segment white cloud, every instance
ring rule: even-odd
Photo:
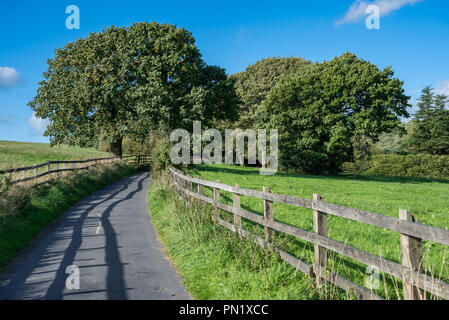
[[[344,17],[336,22],[337,25],[356,22],[360,21],[362,18],[367,16],[365,10],[370,5],[374,5],[379,7],[380,16],[385,16],[393,12],[398,10],[406,5],[414,4],[423,0],[377,0],[369,2],[364,0],[356,0],[350,7],[346,13]]]
[[[49,123],[50,122],[46,119],[37,118],[34,112],[33,114],[27,121],[33,131],[36,135],[42,136],[47,127]]]
[[[443,94],[449,96],[449,80],[446,80],[436,85],[435,89],[435,93],[439,94]]]
[[[0,88],[9,88],[17,85],[21,83],[22,81],[20,74],[16,69],[10,67],[4,66],[6,67],[0,67]]]

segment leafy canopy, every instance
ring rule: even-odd
[[[243,129],[250,128],[254,128],[255,121],[254,114],[256,110],[266,98],[272,88],[284,77],[288,75],[299,71],[304,66],[310,64],[310,62],[301,58],[291,57],[287,58],[273,57],[265,58],[247,67],[245,71],[234,74],[230,76],[235,82],[236,91],[242,103],[240,111],[240,121],[236,126]]]
[[[193,119],[200,119],[206,122],[216,119],[236,119],[237,98],[233,85],[222,68],[206,65],[202,58],[191,33],[185,29],[172,25],[153,23],[137,23],[131,26],[122,28],[112,26],[98,33],[92,33],[86,38],[80,39],[56,50],[54,59],[48,59],[48,70],[44,74],[44,80],[40,82],[37,94],[29,104],[39,117],[50,119],[50,124],[45,134],[49,136],[52,143],[64,141],[81,146],[95,145],[100,135],[106,137],[114,153],[121,154],[121,143],[124,137],[133,137],[143,141],[153,129],[187,128]]]
[[[375,65],[357,58],[354,54],[346,53],[327,62],[311,64],[299,72],[283,79],[270,93],[257,114],[258,124],[262,127],[279,130],[279,163],[281,168],[297,170],[316,174],[327,173],[334,174],[339,172],[342,163],[351,159],[353,152],[352,137],[359,135],[376,140],[380,133],[389,131],[399,125],[401,115],[407,117],[408,97],[404,93],[403,82],[393,77],[394,74],[390,67],[380,70]]]

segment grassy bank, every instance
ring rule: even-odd
[[[96,170],[91,170],[78,173],[77,175],[71,174],[57,181],[51,185],[45,185],[35,189],[19,187],[14,187],[0,194],[0,271],[14,258],[16,254],[28,245],[30,241],[42,231],[46,226],[57,218],[67,209],[91,193],[104,187],[116,181],[138,172],[140,170],[131,166],[114,164],[114,165]]]
[[[257,169],[223,165],[204,165],[193,171],[193,175],[200,175],[210,181],[219,180],[223,183],[233,185],[237,183],[243,188],[262,190],[262,186],[268,186],[275,193],[311,198],[313,193],[321,194],[328,202],[386,215],[397,217],[399,208],[410,210],[423,223],[445,229],[449,227],[449,183],[445,181],[436,181],[410,178],[348,177],[321,177],[279,173],[273,176],[261,176]],[[400,263],[400,241],[398,233],[329,215],[328,222],[329,237],[336,240],[386,258]],[[448,248],[428,241],[424,241],[424,269],[430,274],[449,282]],[[312,210],[276,203],[274,205],[275,220],[299,227],[313,232]],[[367,277],[366,266],[334,253],[329,261],[340,274],[363,286]],[[309,263],[313,263],[313,245],[287,237],[288,242],[282,247]],[[402,292],[400,283],[386,275],[377,293],[387,298],[396,299]],[[242,196],[240,201],[243,208],[263,215],[262,201],[253,198]],[[222,191],[221,201],[232,205],[232,194]],[[243,227],[262,233],[262,228],[255,228],[249,223],[244,223]],[[212,191],[206,188],[206,194],[212,197]],[[295,247],[289,244],[295,240]]]
[[[184,201],[179,199],[179,195],[168,186],[166,177],[153,178],[149,193],[149,204],[153,222],[166,249],[167,253],[178,269],[184,279],[184,284],[195,299],[302,299],[349,298],[346,294],[340,291],[316,292],[313,279],[299,272],[295,273],[294,269],[282,262],[276,255],[266,252],[252,241],[246,239],[240,240],[232,233],[212,222],[212,208],[207,205],[201,205],[195,202],[190,206],[186,205]]]
[[[0,170],[5,169],[42,163],[51,160],[81,160],[90,158],[105,157],[109,154],[90,148],[70,147],[66,145],[52,147],[48,144],[5,141],[0,141]]]
[[[211,212],[196,213],[183,205],[175,194],[161,183],[155,183],[150,190],[150,207],[162,239],[168,247],[168,252],[185,278],[187,287],[199,298],[206,299],[283,298],[306,299],[323,297],[323,293],[310,293],[314,286],[308,277],[279,261],[273,258],[265,257],[262,250],[247,242],[239,242],[226,230],[211,223]],[[262,190],[262,186],[268,186],[275,193],[311,198],[313,193],[321,193],[326,201],[390,216],[397,217],[399,208],[408,209],[423,223],[442,228],[449,228],[449,182],[406,178],[347,177],[319,177],[279,173],[273,176],[260,176],[258,169],[221,165],[204,165],[191,172],[194,177],[200,175],[205,179],[232,185],[238,184],[243,188]],[[394,232],[337,217],[328,216],[328,235],[333,239],[400,263],[400,235]],[[449,283],[448,248],[428,241],[424,241],[424,269],[428,273]],[[332,270],[363,287],[368,277],[367,266],[337,254],[330,253],[329,264]],[[275,220],[299,227],[313,232],[312,210],[274,203]],[[313,245],[290,237],[277,234],[275,238],[277,245],[306,262],[313,263]],[[380,287],[374,292],[388,299],[402,298],[402,286],[401,281],[380,273]],[[241,208],[263,215],[263,204],[261,200],[241,196]],[[242,227],[263,237],[263,229],[244,220]],[[333,292],[331,287],[324,298],[347,298],[345,294]],[[221,201],[232,205],[232,194],[221,191]],[[222,212],[222,218],[232,222],[232,215]],[[212,190],[205,188],[206,195],[212,197]],[[255,254],[260,260],[253,264]]]

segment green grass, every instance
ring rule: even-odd
[[[398,217],[399,208],[410,210],[422,223],[442,228],[449,228],[449,182],[407,178],[369,177],[351,177],[347,176],[331,177],[310,176],[281,173],[271,176],[261,176],[257,169],[223,165],[202,165],[191,172],[194,177],[200,175],[205,179],[212,181],[218,180],[229,185],[239,184],[243,188],[262,190],[262,186],[267,186],[275,193],[311,198],[314,192],[324,196],[324,201],[395,217]],[[400,245],[399,234],[391,231],[329,215],[328,220],[328,233],[331,238],[374,254],[379,255],[393,261],[400,262]],[[449,267],[447,263],[449,256],[447,247],[426,241],[424,241],[424,267],[426,272],[449,282]],[[313,232],[312,210],[276,203],[274,205],[275,220],[299,227]],[[364,286],[367,277],[366,270],[367,266],[337,254],[330,254],[330,265],[332,270],[360,285]],[[276,235],[276,241],[279,246],[308,263],[313,263],[313,245],[287,236]],[[381,274],[381,288],[376,293],[390,299],[396,299],[402,295],[402,282]],[[263,215],[263,201],[241,195],[241,208]],[[263,229],[245,220],[242,227],[263,236]],[[232,194],[221,191],[221,201],[232,205]],[[206,263],[207,259],[212,258],[210,254],[205,253],[201,263]],[[231,221],[232,216],[222,211],[222,217]],[[206,195],[212,196],[212,190],[205,188]],[[228,265],[224,263],[223,268],[228,270]],[[292,274],[295,268],[290,268]]]
[[[67,160],[82,160],[90,158],[105,157],[109,154],[90,148],[70,147],[65,145],[50,147],[50,144],[4,141],[0,141],[0,170],[43,163],[49,160],[55,161],[58,160],[62,161]]]
[[[57,218],[67,209],[91,193],[104,187],[111,183],[138,172],[138,168],[126,165],[119,165],[115,164],[98,170],[91,170],[76,174],[78,175],[71,174],[57,181],[50,185],[45,185],[36,189],[32,189],[20,187],[14,187],[0,194],[0,271],[14,258],[16,254],[28,245],[30,241],[42,231],[46,226]]]
[[[208,205],[204,206],[195,203],[191,206],[187,206],[184,201],[179,199],[179,195],[167,186],[166,176],[158,179],[153,176],[149,194],[149,207],[153,222],[165,247],[167,253],[183,277],[185,286],[194,298],[203,300],[214,299],[318,299],[323,298],[314,288],[314,280],[302,273],[297,274],[274,254],[267,253],[252,241],[244,239],[240,240],[232,233],[212,222],[211,217],[212,208]],[[346,297],[345,293],[339,292],[328,296],[342,298]]]

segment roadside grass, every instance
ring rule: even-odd
[[[62,161],[67,160],[82,160],[90,158],[107,157],[109,153],[102,152],[92,148],[70,147],[67,145],[63,145],[51,147],[49,144],[6,141],[0,141],[0,170],[14,168],[36,164],[43,163],[50,160],[54,161],[58,160]]]
[[[301,272],[297,272],[277,257],[274,253],[266,251],[249,239],[239,239],[235,234],[212,222],[212,206],[194,201],[189,205],[181,200],[179,194],[169,187],[167,175],[160,175],[156,177],[153,173],[149,194],[149,207],[153,222],[161,240],[164,244],[166,252],[184,279],[184,284],[193,297],[200,300],[221,299],[241,300],[272,299],[309,300],[324,299],[343,299],[352,297],[341,290],[326,286],[327,290],[316,291],[314,280]]]
[[[257,168],[252,168],[224,165],[202,165],[191,171],[192,176],[201,175],[204,179],[212,181],[220,180],[220,182],[230,185],[238,184],[243,188],[262,190],[262,186],[268,186],[272,192],[276,193],[308,198],[312,198],[313,192],[324,196],[325,201],[372,212],[397,217],[399,208],[410,210],[422,223],[446,229],[449,227],[449,182],[407,178],[343,176],[333,177],[311,176],[281,173],[271,176],[260,176]],[[328,220],[328,233],[330,238],[399,263],[401,256],[399,234],[388,230],[329,215]],[[423,246],[424,256],[423,266],[426,273],[449,283],[449,251],[447,247],[424,240]],[[274,207],[275,220],[289,224],[313,232],[312,210],[276,203]],[[367,278],[367,266],[337,254],[330,254],[331,269],[363,287]],[[287,236],[277,236],[277,241],[281,247],[308,263],[313,263],[313,245]],[[402,297],[402,285],[400,281],[382,273],[380,277],[381,287],[374,292],[389,299],[397,299]],[[241,195],[241,208],[263,215],[263,201]],[[263,229],[244,221],[242,227],[262,236]],[[232,205],[232,194],[221,190],[221,201]],[[205,194],[212,198],[212,190],[205,188]],[[222,212],[223,217],[231,221],[231,215]]]
[[[64,177],[55,181],[51,184],[41,186],[35,189],[28,187],[15,186],[0,194],[0,271],[35,237],[48,225],[54,221],[67,209],[93,192],[123,178],[139,172],[140,168],[124,164],[114,164],[96,169],[80,172],[76,175],[71,173]]]

